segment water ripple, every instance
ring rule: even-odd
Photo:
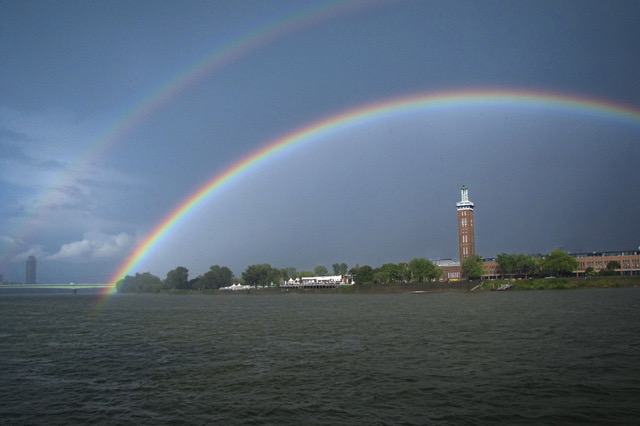
[[[594,291],[487,293],[455,293],[404,295],[298,295],[237,297],[191,296],[115,296],[97,316],[92,314],[97,299],[89,296],[0,297],[0,416],[6,424],[126,423],[147,424],[187,423],[262,424],[442,424],[637,423],[640,413],[636,407],[640,394],[640,368],[638,364],[640,291],[633,289]]]

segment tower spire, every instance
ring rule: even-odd
[[[468,189],[466,186],[466,184],[463,184],[461,190],[461,202],[468,202]]]

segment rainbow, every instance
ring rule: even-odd
[[[213,177],[182,202],[143,239],[111,278],[112,284],[133,271],[145,256],[182,222],[205,200],[217,193],[222,188],[246,176],[259,165],[269,159],[292,148],[299,148],[344,130],[414,113],[427,113],[431,111],[447,109],[505,107],[529,107],[563,111],[587,115],[640,125],[640,109],[599,99],[564,94],[513,90],[466,90],[449,92],[420,94],[384,100],[341,112],[312,123],[265,144],[260,148]],[[116,291],[112,287],[109,292]]]
[[[391,3],[387,0],[341,0],[318,3],[311,6],[278,20],[257,28],[212,51],[199,60],[192,63],[174,76],[152,90],[140,99],[130,105],[112,119],[110,124],[87,145],[87,149],[76,158],[74,167],[68,171],[59,175],[46,191],[41,193],[30,209],[31,214],[26,216],[16,235],[24,236],[35,229],[28,229],[29,224],[35,224],[38,217],[46,212],[46,207],[54,203],[58,189],[70,185],[97,160],[102,157],[118,142],[164,105],[204,78],[224,68],[259,48],[318,24],[366,9]]]

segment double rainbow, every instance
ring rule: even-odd
[[[427,113],[431,111],[446,109],[505,107],[530,107],[569,112],[629,123],[635,126],[640,124],[640,109],[633,107],[597,99],[564,94],[513,90],[465,90],[441,93],[419,94],[385,100],[335,114],[298,129],[280,138],[271,141],[213,177],[201,186],[182,202],[144,238],[116,271],[111,279],[112,284],[133,272],[144,257],[187,218],[203,201],[216,194],[222,188],[249,175],[254,168],[274,155],[318,141],[330,135],[347,129],[413,113]]]

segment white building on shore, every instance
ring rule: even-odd
[[[318,288],[335,288],[339,286],[349,285],[353,285],[352,277],[348,275],[334,275],[330,276],[306,277],[291,279],[280,284],[280,288],[287,289],[294,289],[301,288],[305,289]]]

